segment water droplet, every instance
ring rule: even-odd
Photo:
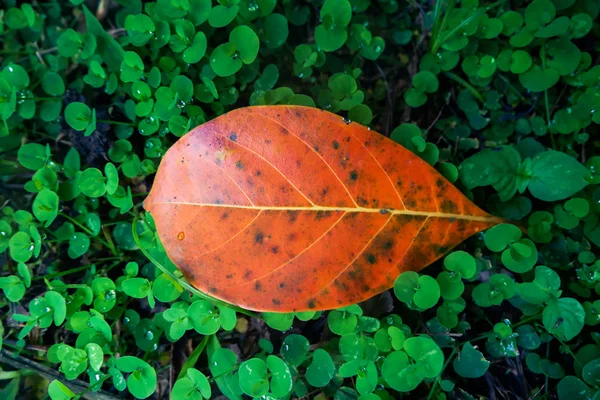
[[[185,236],[184,232],[179,232],[177,236],[178,240],[182,240],[186,237]]]
[[[105,292],[105,300],[110,301],[114,300],[116,298],[116,294],[115,290],[112,290],[112,289]]]
[[[179,100],[176,105],[179,108],[184,108],[186,106],[186,102],[182,101],[184,100]]]
[[[46,312],[47,313],[52,311],[50,307],[46,307],[44,310],[44,312]]]
[[[123,320],[125,324],[129,324],[130,322],[131,321],[129,317],[124,317],[124,320]]]
[[[343,122],[347,125],[348,125],[352,122],[351,120],[346,118],[342,118]]]
[[[154,337],[154,333],[151,331],[147,331],[145,335],[145,338],[148,340],[152,340]]]

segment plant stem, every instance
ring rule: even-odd
[[[467,89],[467,90],[473,94],[473,96],[483,103],[484,101],[483,97],[482,96],[477,90],[477,89],[470,84],[465,80],[459,76],[454,73],[450,72],[446,72],[445,75],[451,79],[455,80],[457,82]]]
[[[449,364],[452,359],[453,359],[457,352],[457,348],[455,347],[452,351],[451,353],[444,364],[442,369],[439,375],[438,375],[433,383],[428,396],[426,400],[430,400],[434,392],[434,390],[439,382],[443,373]]]
[[[553,131],[551,127],[552,126],[551,117],[548,94],[547,88],[544,92],[545,105],[547,124],[550,136],[552,148],[556,150],[556,145],[554,136]],[[540,53],[540,57],[542,62],[542,66],[545,71],[546,65],[546,45],[545,41],[541,44]]]
[[[112,255],[117,256],[117,254],[116,249],[107,242],[99,237],[95,237],[92,231],[73,218],[68,215],[61,212],[57,214],[68,220],[72,223],[77,226],[81,229],[87,234],[93,238],[97,240],[110,250],[114,254]]]
[[[32,279],[32,281],[41,280],[41,279],[50,278],[54,278],[63,276],[79,272],[90,268],[93,264],[88,264],[90,265],[86,265],[64,271],[59,272],[50,274],[43,276],[37,276]]]
[[[118,125],[131,126],[135,126],[135,124],[133,123],[119,121],[107,120],[98,120],[95,122],[101,123],[105,123]]]

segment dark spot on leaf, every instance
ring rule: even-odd
[[[238,160],[236,164],[236,167],[241,170],[245,167],[244,166],[241,160]]]
[[[316,152],[319,152],[319,147],[316,145],[315,144],[314,149]]]
[[[351,139],[350,135],[349,137],[348,135],[345,139],[346,142],[349,142]]]
[[[281,288],[285,287],[285,283],[283,282],[282,281],[279,285],[279,288]]]
[[[214,287],[210,287],[209,290],[209,292],[213,294],[218,292],[218,289]]]
[[[441,211],[447,213],[455,213],[457,210],[456,204],[451,201],[447,199],[444,199],[441,204],[440,207]]]
[[[443,179],[439,178],[436,181],[436,186],[439,188],[443,188],[441,187],[445,186],[445,181],[444,183]]]
[[[254,287],[255,291],[260,291],[262,287],[261,283],[259,282],[255,282],[255,283]]]
[[[351,181],[356,181],[358,179],[358,175],[357,171],[353,170],[352,172],[351,170],[349,177]]]
[[[249,279],[252,274],[252,271],[248,269],[247,269],[244,274],[244,279]]]
[[[258,232],[257,234],[256,232],[254,239],[255,243],[262,244],[264,239],[264,234],[262,232]]]
[[[298,217],[299,213],[299,211],[289,210],[288,209],[287,214],[288,218],[290,223],[292,223],[296,221]]]
[[[315,214],[315,219],[318,220],[328,217],[331,215],[331,211],[317,211],[316,216]]]
[[[357,198],[357,203],[361,206],[366,206],[370,203],[369,202],[367,199],[360,197]]]
[[[339,144],[338,142],[334,140],[332,143],[332,147],[336,150],[339,148]]]
[[[312,299],[307,302],[307,307],[311,309],[315,308],[316,306],[315,301]]]
[[[259,170],[258,169],[255,173],[255,175],[259,177],[262,176],[262,172]]]
[[[392,248],[393,246],[393,241],[389,240],[387,241],[383,244],[383,248],[386,250],[388,250]]]
[[[226,212],[224,212],[221,216],[221,220],[224,220],[228,218],[229,216],[230,215]]]
[[[372,254],[368,254],[366,255],[366,259],[369,265],[370,264],[375,264],[377,259],[376,260],[376,256]]]
[[[278,246],[274,246],[271,248],[271,252],[274,254],[277,254],[279,252],[279,248]]]
[[[233,274],[227,274],[226,277],[228,279],[232,279],[233,278]]]
[[[385,209],[380,209],[380,214],[388,214],[389,212],[389,210]]]
[[[281,304],[280,300],[276,299],[272,299],[273,304],[279,306]]]
[[[235,142],[236,141],[238,137],[235,132],[231,132],[230,136],[229,137],[230,140]]]

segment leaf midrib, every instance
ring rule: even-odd
[[[485,222],[493,222],[500,223],[504,221],[502,218],[491,216],[479,216],[463,214],[459,214],[435,212],[408,210],[402,210],[378,208],[348,207],[301,206],[284,206],[280,207],[274,206],[234,205],[182,202],[156,202],[154,203],[148,203],[148,206],[157,205],[186,205],[204,207],[233,208],[236,209],[247,209],[267,211],[302,211],[325,212],[369,213],[374,213],[398,215],[404,215],[454,219]]]

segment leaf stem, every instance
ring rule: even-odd
[[[108,120],[98,120],[95,122],[101,123],[105,123],[117,125],[132,126],[137,126],[133,123],[120,121]]]
[[[551,115],[549,103],[548,92],[547,88],[544,91],[545,108],[546,112],[547,126],[549,131],[551,142],[552,148],[556,150],[556,145],[554,135],[552,128]],[[542,62],[542,66],[545,71],[546,65],[546,45],[545,41],[541,44],[540,53],[540,57]]]
[[[446,72],[445,75],[451,79],[457,82],[463,86],[475,97],[480,101],[483,103],[484,101],[483,96],[479,93],[477,89],[470,84],[465,80],[459,76],[454,73],[450,72]]]
[[[434,392],[434,390],[439,382],[443,373],[457,352],[457,347],[455,347],[452,351],[451,353],[444,364],[442,369],[438,375],[433,383],[428,396],[426,400],[430,400]]]
[[[61,212],[57,214],[68,220],[72,223],[77,226],[81,229],[87,234],[93,238],[97,240],[110,250],[114,254],[112,255],[117,256],[117,254],[116,249],[107,242],[99,237],[95,236],[94,236],[93,232],[78,221],[68,215]]]

